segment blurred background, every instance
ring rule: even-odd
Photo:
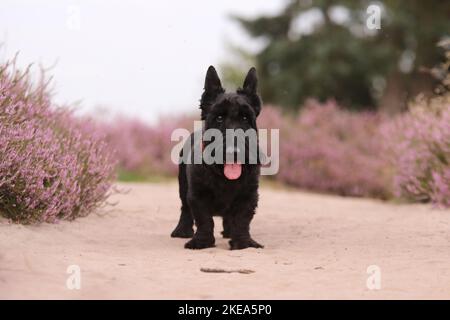
[[[4,44],[0,53],[5,59],[20,51],[18,63],[24,66],[33,61],[53,70],[56,102],[71,103],[81,100],[80,111],[90,111],[100,106],[151,121],[161,114],[193,110],[197,105],[206,68],[211,64],[219,65],[228,87],[238,86],[247,67],[256,65],[261,79],[261,92],[265,102],[296,110],[308,98],[313,97],[323,101],[332,97],[348,109],[384,109],[390,112],[397,112],[406,108],[407,101],[420,92],[431,93],[437,81],[431,75],[431,69],[444,59],[443,51],[436,50],[436,44],[450,31],[450,3],[445,1],[409,1],[391,0],[379,1],[285,0],[211,1],[201,0],[190,3],[183,1],[58,1],[4,0],[0,5],[0,41]],[[366,10],[372,4],[381,9],[380,29],[369,29],[366,24],[371,15]]]
[[[277,104],[287,108],[298,109],[305,99],[313,97],[323,101],[330,97],[334,98],[342,105],[352,109],[382,109],[391,113],[405,110],[407,101],[419,93],[430,94],[436,85],[436,80],[432,75],[431,68],[444,60],[443,50],[436,50],[436,44],[446,36],[450,30],[450,2],[440,1],[402,1],[398,0],[372,1],[358,1],[304,0],[302,1],[284,1],[281,9],[266,15],[250,18],[234,16],[242,28],[254,38],[264,40],[264,46],[255,54],[242,50],[253,64],[257,64],[262,80],[261,90],[266,102]],[[371,25],[371,15],[379,12],[380,18],[378,25]],[[225,69],[231,80],[236,71],[231,66]]]
[[[233,43],[252,51],[257,47],[259,41],[255,41],[229,16],[233,14],[250,18],[263,14],[271,14],[281,10],[284,1],[213,1],[200,0],[193,3],[179,0],[157,1],[132,0],[124,1],[83,0],[79,1],[25,0],[5,0],[0,2],[0,43],[4,44],[0,51],[0,58],[8,58],[19,52],[18,64],[24,67],[30,63],[41,64],[45,67],[50,67],[54,80],[55,101],[59,103],[71,103],[81,100],[79,111],[90,112],[104,106],[110,111],[137,117],[146,121],[154,121],[161,114],[169,114],[196,110],[203,87],[204,76],[209,65],[229,61],[230,54],[228,47]]]
[[[208,65],[216,65],[226,89],[239,87],[249,67],[256,66],[259,77],[259,90],[264,102],[263,112],[258,119],[259,128],[280,129],[280,171],[274,176],[267,177],[263,182],[287,185],[297,188],[346,196],[364,196],[405,201],[431,202],[438,206],[450,206],[450,1],[392,0],[375,1],[357,0],[318,0],[136,1],[65,0],[61,1],[3,0],[0,4],[0,128],[0,140],[0,188],[4,177],[8,177],[13,189],[34,177],[34,186],[57,187],[55,171],[62,170],[61,176],[75,175],[92,189],[75,184],[72,189],[86,190],[83,194],[104,197],[114,171],[120,180],[146,181],[176,176],[177,168],[169,159],[172,147],[171,134],[175,128],[183,127],[192,130],[192,121],[199,118],[198,106]],[[49,87],[38,79],[40,67],[52,81]],[[95,119],[95,131],[85,129],[88,117]],[[76,111],[61,118],[61,108],[75,107]],[[42,145],[46,146],[50,160],[42,156]],[[60,151],[60,163],[54,159],[55,149]],[[23,196],[31,191],[20,190],[12,193]],[[64,169],[78,162],[77,170]],[[35,65],[30,72],[24,71],[31,62]],[[66,152],[72,153],[73,160],[69,161]]]

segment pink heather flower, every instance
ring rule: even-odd
[[[61,219],[71,219],[86,215],[106,200],[109,189],[114,179],[114,161],[110,149],[97,133],[99,129],[84,119],[78,119],[65,109],[57,108],[52,105],[50,93],[43,81],[35,85],[31,83],[28,71],[24,72],[14,69],[14,61],[0,64],[0,213],[13,221],[25,223],[38,222],[55,222]]]
[[[333,100],[323,104],[310,100],[295,119],[286,115],[279,120],[280,115],[274,115],[275,111],[268,108],[264,109],[269,113],[262,113],[259,123],[268,123],[266,116],[277,119],[275,122],[280,129],[280,170],[276,179],[294,186],[308,190],[354,196],[368,196],[385,198],[391,195],[389,165],[381,155],[383,148],[383,142],[378,132],[380,123],[384,120],[380,115],[369,113],[354,113],[340,109]]]
[[[388,146],[392,155],[391,160],[395,167],[395,176],[394,185],[396,195],[417,201],[430,201],[439,207],[450,207],[450,99],[448,95],[443,97],[433,99],[429,101],[419,100],[413,105],[410,112],[400,116],[391,123],[385,125],[383,129],[387,138]]]

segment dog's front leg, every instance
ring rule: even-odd
[[[185,244],[185,248],[192,249],[201,249],[205,248],[214,247],[215,243],[215,240],[213,232],[214,230],[214,222],[212,216],[208,210],[208,206],[202,205],[202,201],[192,200],[189,202],[194,220],[197,228],[195,233],[192,239]]]
[[[229,243],[231,250],[245,249],[250,247],[257,248],[263,248],[263,246],[251,238],[250,233],[250,223],[254,216],[255,208],[249,208],[244,207],[242,208],[236,208],[236,212],[232,217],[231,235],[231,239]]]

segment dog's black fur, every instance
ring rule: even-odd
[[[229,180],[225,177],[223,164],[188,164],[180,163],[179,168],[179,191],[182,204],[179,222],[171,237],[193,238],[185,244],[185,248],[198,249],[213,247],[215,243],[213,215],[223,216],[223,238],[231,238],[230,245],[231,249],[242,249],[250,247],[259,248],[264,247],[250,237],[250,224],[256,209],[258,201],[258,190],[260,170],[259,164],[250,164],[246,162],[242,167],[242,172],[239,178],[235,180]],[[257,78],[255,68],[251,68],[246,77],[242,88],[238,89],[236,93],[226,93],[221,84],[220,80],[214,67],[210,66],[206,75],[204,90],[200,102],[201,118],[204,122],[205,129],[216,128],[222,131],[224,135],[226,129],[241,129],[246,130],[250,128],[257,130],[256,119],[261,109],[261,100],[257,93]],[[193,226],[195,221],[196,231],[194,235]]]

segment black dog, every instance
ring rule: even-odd
[[[257,206],[260,169],[259,161],[253,164],[247,163],[249,151],[246,153],[246,163],[207,164],[203,162],[199,164],[190,164],[180,163],[179,168],[179,191],[182,204],[179,222],[171,237],[193,238],[185,244],[185,248],[198,249],[213,247],[215,243],[213,215],[223,216],[223,238],[231,238],[230,243],[231,249],[242,249],[250,247],[259,248],[264,247],[250,237],[250,224]],[[242,89],[238,89],[236,93],[225,93],[220,80],[214,67],[210,66],[206,75],[204,90],[201,99],[200,108],[205,130],[213,128],[220,130],[225,137],[225,129],[257,130],[256,119],[261,109],[261,100],[256,91],[257,87],[257,80],[255,67],[250,69],[245,79]],[[194,235],[193,227],[194,221],[197,228]],[[240,151],[233,148],[234,153]]]

